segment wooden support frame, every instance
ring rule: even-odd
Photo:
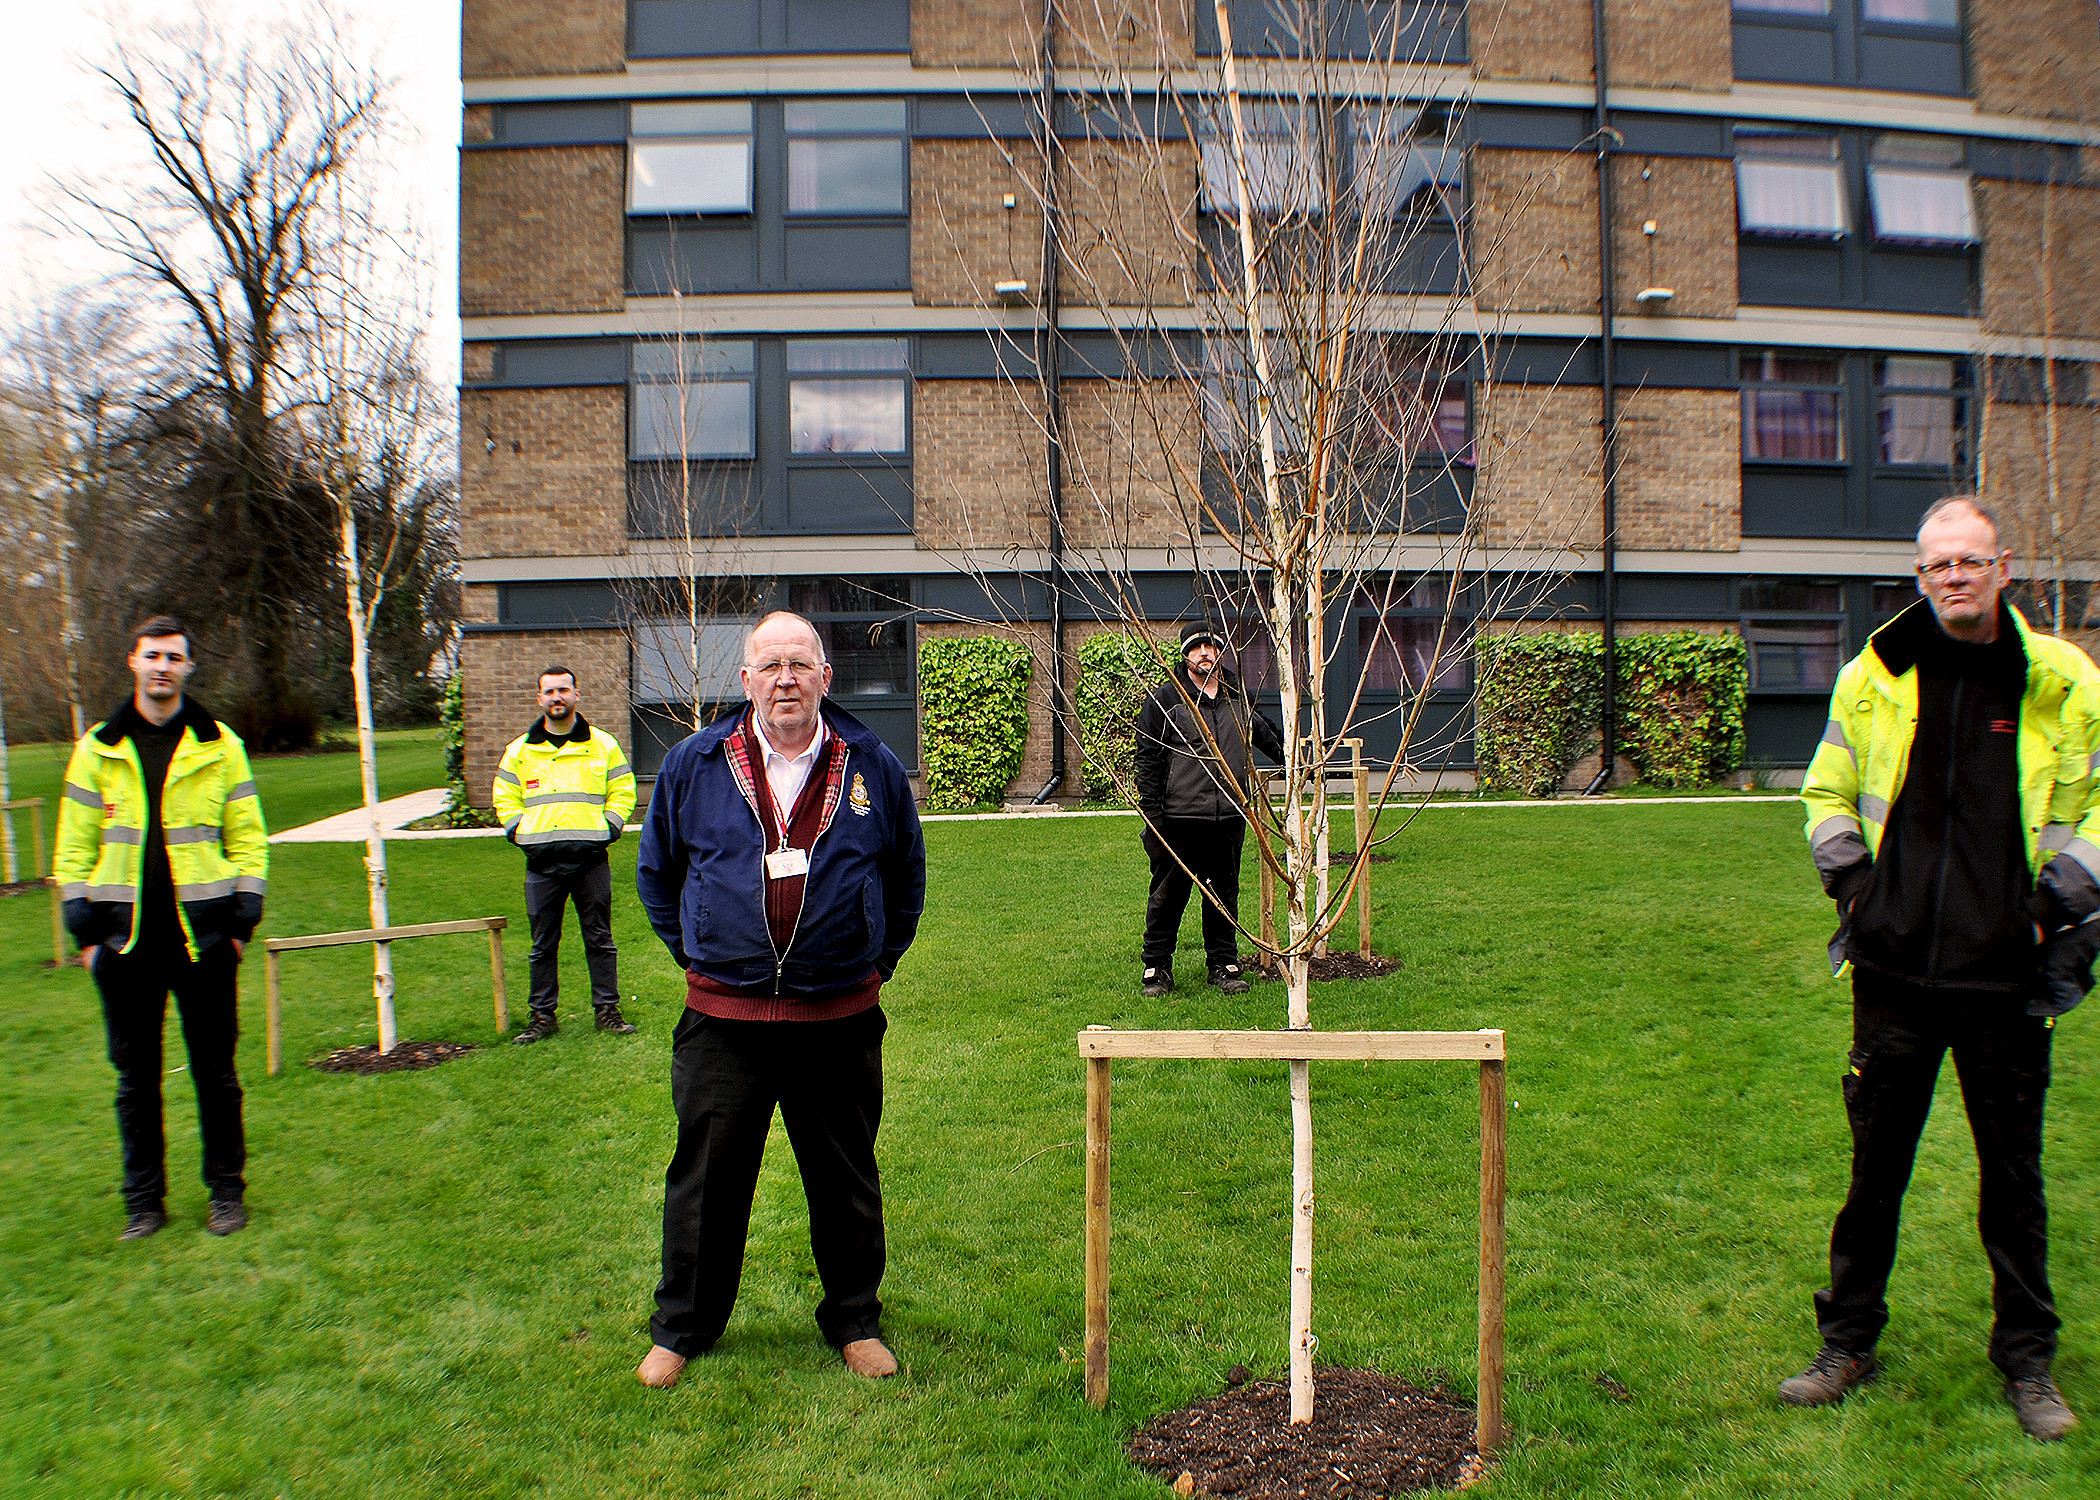
[[[1503,1438],[1506,1145],[1506,1034],[1500,1030],[1458,1032],[1127,1031],[1092,1026],[1077,1035],[1078,1052],[1087,1064],[1085,1178],[1085,1390],[1088,1403],[1104,1410],[1108,1403],[1110,1104],[1112,1059],[1203,1059],[1313,1061],[1473,1061],[1480,1067],[1481,1146],[1479,1255],[1477,1448],[1484,1457],[1496,1450]]]
[[[61,895],[54,868],[47,867],[43,820],[44,797],[39,796],[0,802],[0,814],[26,810],[30,812],[33,842],[33,871],[40,872],[49,890],[50,916],[54,972],[63,969],[67,965]]]
[[[431,923],[264,939],[267,977],[267,1072],[274,1076],[282,1070],[281,979],[282,954],[291,951],[486,931],[489,939],[496,1027],[500,1035],[508,1031],[507,990],[504,968],[502,934],[508,923],[507,917],[496,916]]]

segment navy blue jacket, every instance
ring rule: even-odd
[[[765,912],[765,835],[757,814],[738,787],[725,744],[745,714],[728,715],[671,748],[658,775],[640,836],[637,889],[652,925],[682,967],[729,985],[814,997],[844,989],[876,969],[886,981],[913,940],[925,903],[924,839],[904,770],[892,752],[858,720],[827,703],[821,708],[829,731],[847,746],[841,796],[831,820],[814,838],[801,915],[785,952],[776,955]],[[763,765],[753,765],[759,787],[764,785]],[[822,756],[811,775],[824,775]]]

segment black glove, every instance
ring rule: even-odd
[[[1871,881],[1873,869],[1872,860],[1862,860],[1838,873],[1831,893],[1841,917],[1849,918],[1854,904]]]
[[[618,843],[624,832],[624,825],[616,825],[608,823],[609,835],[607,842],[608,848],[611,844]]]
[[[253,892],[238,892],[235,896],[235,916],[233,921],[226,926],[225,936],[243,942],[249,941],[263,914],[264,899],[261,894]]]
[[[79,947],[85,949],[93,945],[100,936],[94,902],[84,897],[65,900],[62,905],[62,918],[68,932]]]
[[[2094,986],[2094,959],[2100,952],[2100,920],[2090,920],[2054,933],[2042,943],[2039,965],[2039,993],[2026,1007],[2029,1015],[2057,1017],[2076,1007]]]

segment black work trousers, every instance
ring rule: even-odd
[[[1240,817],[1211,820],[1166,819],[1145,833],[1143,844],[1150,860],[1151,879],[1142,958],[1146,967],[1170,967],[1183,917],[1193,886],[1191,874],[1215,895],[1223,910],[1206,899],[1203,903],[1202,926],[1207,965],[1213,970],[1238,961],[1239,935],[1236,926],[1240,868],[1247,823]]]
[[[573,875],[557,876],[528,871],[526,878],[526,904],[531,935],[529,1007],[534,1014],[555,1012],[559,996],[558,958],[565,904],[573,899],[585,950],[594,1006],[616,1005],[620,996],[617,974],[617,950],[611,930],[611,879],[609,863],[603,860]]]
[[[170,989],[176,997],[192,1081],[198,1101],[203,1153],[202,1174],[212,1200],[240,1200],[244,1193],[245,1142],[242,1113],[243,1095],[234,1064],[237,1039],[237,960],[230,941],[216,941],[193,963],[179,935],[170,942],[140,943],[127,955],[103,946],[92,951],[93,973],[103,1004],[109,1057],[117,1072],[116,1109],[123,1149],[123,1192],[128,1212],[162,1209],[167,1193],[162,1085],[164,1015]]]
[[[719,1019],[688,1009],[673,1035],[672,1092],[678,1123],[677,1144],[666,1177],[662,1274],[650,1329],[654,1343],[689,1358],[713,1346],[727,1325],[739,1288],[753,1198],[773,1113],[777,1104],[800,1171],[810,1218],[810,1241],[824,1293],[815,1315],[823,1337],[835,1347],[880,1335],[878,1289],[887,1263],[880,1183],[874,1148],[882,1107],[881,1041],[888,1023],[879,1006],[837,1021],[760,1022]]]
[[[1885,1295],[1897,1247],[1900,1208],[1944,1053],[1953,1054],[1980,1169],[1979,1234],[1993,1270],[1995,1319],[1988,1357],[2010,1379],[2048,1371],[2060,1325],[2047,1275],[2046,1207],[2040,1165],[2044,1103],[2050,1076],[2051,1032],[2045,1019],[2026,1015],[2024,999],[2010,993],[1924,988],[1879,972],[1854,970],[1854,1041],[1842,1087],[1854,1142],[1851,1190],[1832,1231],[1829,1286],[1814,1295],[1823,1340],[1855,1354],[1871,1350],[1890,1317]]]

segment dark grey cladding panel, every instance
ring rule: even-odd
[[[1595,385],[1601,380],[1596,343],[1591,340],[1524,338],[1503,340],[1489,345],[1487,352],[1493,364],[1496,379],[1505,383]]]
[[[496,386],[535,387],[626,385],[628,378],[628,340],[620,338],[556,339],[508,341],[497,345],[494,378],[484,384]]]
[[[577,582],[509,583],[498,586],[498,619],[502,625],[558,627],[580,625],[600,625],[617,622],[622,614],[616,589],[610,582]]]
[[[1738,385],[1732,346],[1623,340],[1615,346],[1615,383],[1621,387],[1647,387],[1709,389],[1733,389]]]
[[[1187,139],[1191,105],[1170,95],[1101,93],[1059,96],[1057,120],[1061,138],[1108,138],[1135,137],[1157,140]]]
[[[2076,147],[2043,143],[1977,138],[1969,142],[1968,157],[1971,170],[1976,177],[2035,183],[2077,184],[2083,180],[2081,154]]]
[[[1033,332],[1024,330],[1015,332],[920,334],[917,339],[917,355],[914,372],[919,379],[1007,379],[1033,381],[1037,379]]]
[[[1463,114],[1465,136],[1470,144],[1510,148],[1566,150],[1577,148],[1591,133],[1594,121],[1584,110],[1510,106],[1476,106]]]
[[[1727,121],[1708,116],[1653,114],[1622,110],[1612,113],[1611,122],[1624,140],[1614,148],[1627,154],[1724,157],[1732,154]]]
[[[1009,572],[979,576],[960,573],[927,576],[916,580],[912,591],[923,623],[970,621],[992,622],[1048,619],[1050,614],[1047,582],[1043,578]]]
[[[623,143],[627,137],[626,105],[618,101],[583,101],[550,103],[498,104],[494,111],[494,144],[505,146],[594,143]]]
[[[1067,619],[1115,622],[1136,617],[1156,622],[1205,618],[1206,611],[1198,594],[1197,580],[1192,571],[1105,576],[1074,574],[1068,577]]]
[[[922,139],[1032,139],[1031,121],[1036,118],[1034,98],[1005,94],[922,95],[916,102],[913,136]]]
[[[1732,618],[1737,614],[1734,579],[1725,575],[1682,575],[1620,572],[1617,576],[1616,615],[1626,619],[1667,620],[1700,620]]]

